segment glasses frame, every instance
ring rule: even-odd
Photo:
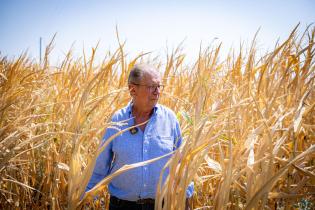
[[[157,88],[161,91],[163,91],[165,86],[165,85],[160,84],[158,85],[148,85],[133,83],[131,83],[131,84],[139,86],[145,86],[149,91],[154,92]]]

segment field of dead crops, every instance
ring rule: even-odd
[[[168,164],[170,174],[164,186],[158,189],[156,209],[162,209],[162,199],[165,201],[163,209],[183,209],[185,198],[185,188],[193,180],[196,185],[192,203],[195,209],[308,209],[315,208],[315,68],[314,27],[309,27],[305,32],[295,28],[283,43],[277,43],[273,49],[262,55],[258,53],[254,38],[251,46],[232,50],[227,57],[220,57],[221,44],[200,50],[199,58],[191,65],[185,65],[186,55],[180,47],[169,53],[166,59],[153,58],[143,53],[133,59],[126,55],[122,43],[116,52],[107,52],[101,64],[96,64],[94,49],[92,55],[83,55],[82,59],[74,60],[70,51],[59,66],[52,66],[49,62],[49,53],[52,46],[47,46],[45,60],[40,65],[25,54],[13,60],[1,55],[0,60],[0,209],[84,209],[88,207],[102,208],[108,204],[106,185],[115,174],[103,181],[103,185],[96,187],[80,200],[91,175],[95,159],[102,149],[98,146],[106,127],[111,126],[109,120],[114,111],[128,104],[127,75],[134,64],[140,62],[148,62],[159,68],[163,74],[163,81],[165,88],[161,95],[160,102],[174,110],[180,122],[184,140],[183,144]],[[137,166],[123,167],[119,173]],[[92,199],[98,193],[99,199]]]

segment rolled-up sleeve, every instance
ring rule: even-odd
[[[186,196],[187,198],[191,198],[193,194],[194,190],[194,182],[191,182],[188,186],[186,190]]]

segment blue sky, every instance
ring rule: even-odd
[[[201,42],[205,47],[212,43],[223,42],[223,52],[227,51],[230,47],[237,48],[242,40],[245,44],[249,43],[260,26],[258,41],[258,48],[266,50],[272,48],[279,37],[281,41],[286,38],[294,27],[299,22],[301,23],[300,32],[302,33],[308,23],[315,23],[315,1],[309,0],[290,0],[234,1],[230,0],[214,1],[197,0],[193,1],[181,0],[139,1],[107,0],[109,1],[83,0],[78,1],[64,0],[53,1],[45,0],[1,0],[0,5],[0,46],[1,56],[16,57],[28,49],[29,56],[35,59],[39,58],[39,37],[43,37],[43,45],[48,44],[53,35],[57,33],[54,50],[51,55],[52,61],[58,63],[73,44],[73,51],[75,56],[80,56],[84,47],[87,52],[100,41],[99,49],[97,55],[99,59],[103,58],[108,49],[113,50],[118,47],[115,30],[117,24],[121,40],[126,42],[126,51],[131,57],[142,52],[152,51],[154,55],[165,55],[167,45],[170,50],[177,46],[181,41],[185,40],[183,45],[184,51],[190,59],[195,60]]]

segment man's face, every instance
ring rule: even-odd
[[[159,75],[157,74],[150,74],[146,73],[143,77],[139,84],[131,84],[130,87],[130,91],[131,95],[133,98],[134,105],[136,105],[140,110],[145,111],[150,111],[155,106],[158,101],[160,95],[161,87],[161,79]]]

